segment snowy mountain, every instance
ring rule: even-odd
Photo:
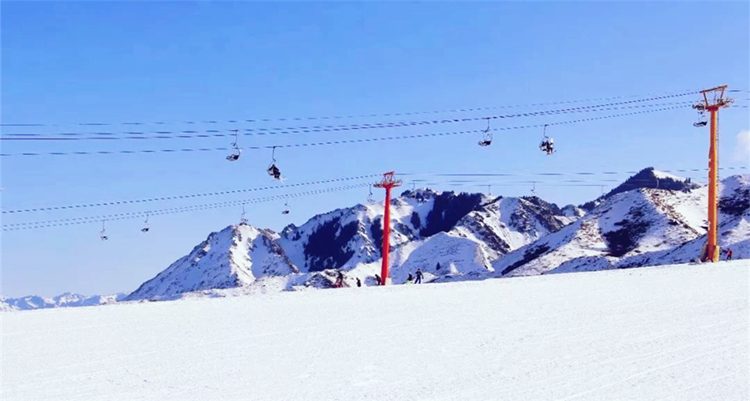
[[[70,307],[91,306],[115,303],[121,301],[126,297],[127,293],[122,293],[107,295],[102,295],[86,296],[79,294],[66,293],[53,297],[29,296],[18,298],[12,298],[0,297],[0,311],[25,310],[41,309],[61,307]]]
[[[603,201],[621,193],[643,188],[662,189],[676,191],[688,191],[702,187],[702,186],[691,181],[690,178],[683,178],[664,172],[656,170],[651,166],[640,171],[612,190],[603,196],[598,198],[594,201],[588,202],[580,206],[580,209],[587,212],[591,210]]]
[[[721,250],[732,249],[734,259],[743,259],[750,258],[750,175],[739,175],[726,178],[719,185],[720,196],[719,207],[719,224],[718,231]],[[648,265],[672,263],[685,263],[693,261],[700,255],[701,250],[707,239],[705,234],[673,249],[645,254],[638,257],[630,258],[622,262],[619,267],[632,267]]]
[[[126,297],[126,301],[158,297],[168,297],[187,292],[238,287],[253,283],[257,278],[267,276],[283,276],[298,272],[297,268],[277,242],[279,235],[271,231],[259,229],[246,224],[230,226],[219,232],[211,233],[206,240],[197,246],[187,255],[178,260],[151,280],[146,281],[135,291]]]
[[[499,259],[493,265],[497,276],[522,276],[552,273],[609,269],[673,263],[684,263],[696,260],[705,241],[706,228],[707,187],[690,190],[639,189],[618,193],[603,201],[584,217],[559,231],[542,238]],[[750,257],[750,176],[731,176],[721,183],[720,220],[719,234],[722,247],[732,247],[735,258]]]
[[[333,286],[339,271],[345,272],[345,285],[354,286],[358,278],[363,285],[375,285],[374,275],[380,271],[384,205],[380,204],[359,205],[315,216],[299,227],[292,225],[285,227],[280,234],[246,225],[231,226],[212,234],[189,254],[176,262],[128,296],[127,300],[154,299],[171,299],[192,292],[221,296],[223,289],[241,288],[245,291],[257,291],[261,288],[300,290],[307,288],[328,288]],[[426,272],[434,271],[434,276],[447,275],[451,276],[491,271],[491,261],[562,227],[576,218],[562,212],[557,206],[536,198],[491,198],[481,194],[474,194],[418,190],[405,192],[392,200],[391,214],[392,280],[397,283],[405,281],[408,274],[420,267]],[[439,271],[433,269],[440,262],[446,269]]]

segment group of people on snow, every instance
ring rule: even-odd
[[[418,284],[422,282],[423,274],[420,268],[415,273],[416,277],[416,281],[410,272],[409,274],[406,283],[406,284],[410,284],[415,283],[413,284]]]
[[[417,269],[414,276],[410,272],[405,284],[418,284],[422,283],[423,275],[422,269]],[[347,286],[344,280],[344,275],[342,271],[338,271],[335,282],[333,284],[333,288],[339,288]],[[382,281],[381,277],[377,274],[375,274],[374,277],[377,285],[382,285]],[[356,278],[356,283],[357,287],[361,287],[362,285],[360,278]]]

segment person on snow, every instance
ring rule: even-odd
[[[733,253],[731,249],[727,249],[726,254],[726,260],[732,260],[732,257]]]
[[[417,284],[421,283],[422,277],[423,277],[423,273],[422,273],[421,269],[417,269],[416,274],[415,272],[416,276],[415,284]]]
[[[343,286],[344,282],[344,277],[342,272],[340,271],[339,270],[338,275],[335,284],[334,283],[335,288],[340,288]]]
[[[413,278],[412,274],[410,273],[409,273],[406,283],[407,284],[412,284]]]
[[[374,276],[376,280],[377,284],[375,285],[381,285],[381,278],[378,274],[374,274],[376,275]]]
[[[357,278],[356,281],[357,287],[361,287],[361,282],[359,278]]]

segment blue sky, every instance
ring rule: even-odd
[[[200,129],[236,129],[300,126],[293,122],[229,124],[224,121],[243,119],[375,114],[486,107],[695,90],[719,84],[750,90],[748,40],[750,7],[744,2],[438,2],[274,2],[4,2],[2,6],[2,122],[7,123],[74,124],[57,127],[3,127],[3,135],[25,133],[93,132],[99,130],[132,130],[126,126],[95,127],[75,126],[81,122],[176,122],[165,126],[137,126],[148,131],[197,129],[178,122],[212,120],[223,121]],[[277,149],[276,158],[289,184],[391,171],[417,173],[538,172],[624,172],[652,166],[662,169],[705,168],[708,130],[691,127],[697,115],[688,109],[550,127],[559,152],[550,158],[537,150],[541,129],[500,131],[489,148],[478,147],[479,134],[329,146]],[[8,232],[2,235],[2,295],[54,295],[66,291],[88,294],[130,291],[188,252],[209,234],[239,220],[241,207],[150,217],[151,232],[142,234],[139,220],[112,221],[106,226],[111,241],[99,241],[100,223]],[[227,162],[223,152],[165,154],[16,157],[2,157],[3,210],[170,196],[275,185],[264,171],[271,159],[269,150],[247,150],[236,164]],[[289,223],[301,224],[315,214],[365,201],[368,188],[289,200],[291,215],[280,215],[284,201],[247,205],[247,217],[252,225],[279,230]],[[0,142],[2,153],[215,147],[227,146],[232,138],[45,142]],[[242,136],[240,146],[258,146],[481,129],[482,121],[462,124],[292,135]],[[3,224],[116,214],[297,192],[290,189],[186,200],[3,216]],[[559,179],[520,176],[495,185],[491,193],[513,196],[530,194],[531,184],[508,184],[520,180],[539,180],[537,195],[559,204],[581,203],[600,195],[599,186],[560,186]],[[726,167],[748,166],[748,161],[735,157],[735,136],[749,126],[746,108],[721,112],[721,164]],[[591,117],[590,112],[497,121],[495,127],[545,123]],[[403,116],[333,121],[344,125],[405,120]],[[472,113],[471,117],[565,107],[547,106]],[[436,189],[487,192],[486,185],[458,186],[442,183]],[[746,104],[747,92],[733,96]]]

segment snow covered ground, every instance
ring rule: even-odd
[[[98,307],[49,309],[2,313],[2,370],[0,400],[105,400],[144,399],[217,400],[221,399],[316,400],[352,399],[431,400],[750,400],[748,297],[750,260],[703,265],[666,266],[427,285],[409,285],[276,293],[220,298],[198,298],[167,302],[124,303]]]

